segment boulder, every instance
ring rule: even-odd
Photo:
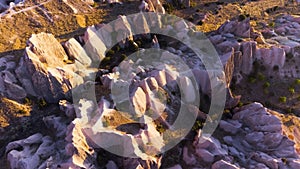
[[[39,97],[43,97],[46,101],[52,103],[56,103],[60,100],[66,98],[70,98],[70,89],[79,85],[83,83],[83,77],[87,77],[90,72],[86,72],[84,66],[75,59],[75,62],[71,62],[69,57],[60,43],[56,40],[52,34],[41,33],[39,34],[34,34],[28,41],[29,45],[30,46],[26,47],[24,59],[20,60],[19,66],[16,71],[18,79],[29,79],[32,83],[34,91],[30,91],[30,85],[22,84],[22,86],[27,86],[28,93],[36,93]],[[81,70],[81,75],[76,74],[77,70]],[[28,81],[25,80],[19,80],[24,83]],[[29,78],[28,75],[32,75]]]
[[[54,149],[54,144],[49,136],[43,136],[39,133],[38,133],[31,136],[26,139],[13,142],[9,143],[6,148],[7,158],[11,168],[26,169],[38,168],[43,165],[43,159],[47,159],[51,156],[56,156],[55,147]]]
[[[181,90],[183,97],[184,95],[184,99],[183,101],[188,103],[192,103],[196,101],[196,91],[195,87],[194,87],[192,82],[189,78],[185,76],[181,76],[180,78],[179,76],[179,85],[180,83],[179,87]]]
[[[139,117],[143,115],[145,113],[146,109],[146,96],[143,90],[142,90],[139,86],[133,94],[132,99],[132,103],[134,110],[134,112],[133,113]]]
[[[16,84],[12,83],[7,83],[6,82],[5,87],[7,94],[8,97],[16,100],[20,100],[26,97],[27,95],[26,91],[20,86]]]
[[[240,168],[223,160],[221,160],[216,162],[212,165],[212,169],[236,169]]]
[[[219,124],[220,128],[225,131],[231,134],[236,134],[239,130],[241,128],[242,124],[235,120],[229,120],[227,121],[221,120]]]
[[[90,57],[93,63],[92,67],[98,67],[101,60],[105,57],[105,53],[107,49],[104,42],[100,39],[97,33],[95,26],[91,26],[89,27],[88,27],[84,35],[84,39],[83,37],[85,43],[84,47],[83,47],[88,56]]]
[[[88,67],[89,66],[90,66],[92,61],[91,60],[83,48],[79,43],[78,41],[73,38],[72,38],[68,40],[64,45],[69,57],[75,60],[75,59],[83,65]]]

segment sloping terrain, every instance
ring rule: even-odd
[[[269,1],[265,0],[252,2],[242,1],[191,1],[191,7],[175,6],[171,9],[167,9],[168,3],[163,1],[165,8],[171,13],[195,23],[198,30],[205,32],[215,46],[225,67],[229,65],[224,73],[228,76],[232,73],[234,77],[231,86],[233,94],[227,101],[231,103],[225,111],[219,126],[212,138],[206,138],[205,142],[197,143],[205,120],[216,118],[208,116],[205,108],[196,108],[188,104],[187,113],[197,113],[197,120],[188,136],[170,151],[155,155],[166,143],[164,139],[180,135],[181,130],[174,133],[163,133],[168,129],[177,115],[178,104],[184,97],[188,100],[195,97],[188,86],[192,83],[186,75],[179,78],[186,93],[182,94],[172,82],[172,78],[164,74],[169,71],[167,64],[178,62],[170,56],[175,54],[188,61],[197,77],[196,82],[204,94],[209,93],[204,75],[193,52],[185,46],[163,36],[147,36],[128,41],[122,45],[116,45],[110,50],[88,50],[81,44],[88,42],[86,38],[96,34],[101,38],[106,38],[108,28],[100,35],[96,32],[100,26],[89,26],[114,20],[120,15],[128,15],[139,11],[140,2],[128,1],[123,4],[87,3],[79,0],[69,1],[54,0],[36,1],[25,1],[24,6],[16,6],[0,18],[0,56],[7,56],[1,58],[1,79],[4,83],[0,105],[0,164],[8,162],[11,168],[37,168],[56,167],[87,168],[91,167],[102,168],[130,167],[139,168],[168,168],[174,166],[178,168],[191,168],[198,167],[219,169],[224,168],[300,168],[299,153],[300,146],[299,135],[300,84],[298,66],[298,53],[300,19],[298,6],[284,1]],[[158,47],[166,50],[165,56],[169,62],[155,64],[163,70],[141,67],[135,68],[141,72],[132,75],[135,79],[131,85],[131,103],[137,105],[134,112],[145,113],[144,119],[138,114],[129,115],[119,110],[122,106],[126,107],[128,101],[116,106],[112,101],[109,84],[121,70],[129,68],[133,61],[125,60],[122,65],[116,66],[131,53],[139,48],[147,48],[147,46]],[[70,86],[77,87],[70,77],[87,75],[75,68],[87,69],[96,60],[94,56],[105,57],[102,67],[97,71],[96,85],[97,105],[88,100],[81,100],[79,106],[72,104],[72,100],[65,96]],[[122,158],[102,149],[89,139],[96,139],[105,142],[104,138],[110,138],[112,145],[123,139],[126,144],[124,153],[138,155],[138,159]],[[166,111],[156,102],[149,103],[150,94],[154,90],[159,99],[166,101]],[[86,119],[92,119],[92,123],[99,120],[103,126],[113,130],[98,130],[98,126],[86,125]],[[187,26],[182,20],[173,28],[182,34]],[[147,117],[157,116],[157,110],[160,118],[143,125],[139,121],[148,121]],[[96,49],[102,40],[91,43],[88,49]],[[90,87],[91,83],[78,86],[84,89]],[[95,106],[101,109],[96,114],[92,111]],[[237,102],[239,97],[233,97],[241,94],[241,102]],[[153,138],[157,139],[156,145],[151,142]],[[147,57],[139,59],[145,62]],[[244,77],[238,80],[236,75]],[[86,53],[79,57],[80,52]],[[207,101],[206,95],[203,102]]]

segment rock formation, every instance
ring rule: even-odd
[[[1,74],[0,79],[0,89],[2,94],[13,99],[22,99],[28,96],[43,97],[47,102],[58,103],[65,115],[44,117],[43,121],[52,134],[45,135],[38,133],[27,138],[9,143],[6,148],[6,155],[11,168],[29,169],[36,168],[105,168],[159,168],[166,165],[166,168],[208,168],[219,169],[228,168],[232,169],[239,168],[300,168],[299,153],[294,139],[288,136],[281,118],[275,113],[258,103],[253,103],[240,107],[236,107],[238,99],[232,96],[229,87],[233,77],[244,76],[251,73],[255,61],[261,61],[269,72],[277,64],[281,76],[285,74],[287,53],[292,53],[295,58],[300,52],[296,44],[300,19],[285,15],[280,22],[288,22],[289,26],[276,30],[277,34],[271,37],[265,36],[271,32],[262,33],[267,44],[270,39],[278,42],[279,46],[270,45],[270,48],[262,48],[254,40],[238,42],[235,37],[250,38],[258,36],[250,25],[249,19],[229,21],[208,36],[217,49],[213,51],[202,51],[201,55],[210,56],[205,64],[190,47],[188,33],[200,39],[202,35],[194,31],[189,31],[190,27],[184,20],[174,20],[172,25],[152,24],[159,19],[158,15],[149,16],[141,14],[135,18],[128,18],[121,16],[113,26],[97,25],[88,28],[83,36],[84,47],[73,38],[61,44],[50,34],[43,33],[32,35],[24,54],[17,62],[9,55],[0,59]],[[159,38],[155,37],[155,49],[140,49],[138,57],[132,56],[125,59],[108,71],[98,71],[101,92],[112,91],[97,100],[84,96],[84,91],[94,91],[95,64],[106,58],[109,49],[116,45],[126,51],[126,45],[135,40],[134,33],[144,31],[145,38],[148,30],[158,25],[162,32],[177,31],[174,36],[188,44],[181,44],[170,41],[163,52],[157,52],[163,45],[159,45]],[[217,114],[206,114],[200,111],[198,103],[208,101],[216,96],[221,98],[224,93],[229,93],[226,106],[232,110],[232,118],[222,118],[214,135],[208,137],[204,129],[194,128],[193,122],[199,123],[203,121],[210,124],[219,120]],[[164,163],[166,150],[177,151],[181,159],[169,165]],[[134,23],[142,17],[143,28],[136,28]],[[101,161],[101,152],[105,152],[111,158]],[[220,63],[213,62],[213,54],[220,58]],[[157,6],[161,5],[159,1],[151,1],[158,12]],[[278,34],[289,35],[289,40],[283,39]],[[210,47],[208,40],[203,40],[201,44]],[[73,89],[73,103],[68,102]],[[106,36],[112,33],[116,33],[114,37]],[[218,66],[224,69],[219,73]],[[205,109],[208,104],[199,106]],[[157,55],[150,55],[155,50]],[[184,118],[178,122],[176,118]],[[114,44],[115,40],[122,43]],[[204,71],[206,66],[211,69]],[[175,148],[170,150],[170,146]]]

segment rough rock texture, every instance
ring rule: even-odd
[[[222,145],[216,137],[195,139],[192,147],[187,144],[183,149],[183,159],[188,167],[219,168],[238,168],[242,167],[251,168],[263,167],[274,168],[293,168],[293,165],[297,165],[296,162],[299,158],[298,154],[295,149],[295,142],[287,137],[283,131],[283,126],[279,118],[270,113],[268,109],[264,108],[260,103],[253,103],[236,110],[232,120],[221,121],[218,131],[225,132],[223,138],[219,139],[223,142]],[[282,161],[283,158],[288,160],[285,162]],[[232,159],[239,159],[236,161]]]
[[[75,39],[70,39],[65,45],[69,54],[67,54],[61,44],[55,39],[53,35],[44,33],[40,33],[31,37],[28,42],[29,46],[27,47],[25,56],[21,58],[17,68],[15,72],[18,79],[28,94],[44,98],[48,102],[55,103],[64,98],[70,98],[70,89],[76,86],[83,81],[83,77],[87,76],[84,68],[90,66],[91,62],[90,58],[86,54],[83,49]]]
[[[27,94],[26,93],[25,89],[19,84],[15,74],[14,68],[15,70],[16,65],[15,61],[15,57],[11,55],[8,55],[3,57],[0,60],[0,91],[1,93],[9,98],[13,99],[18,100],[25,98]],[[29,86],[25,86],[25,87],[30,88],[30,84],[27,85]]]
[[[237,102],[228,89],[233,76],[248,74],[253,70],[253,61],[258,60],[267,65],[269,70],[278,64],[280,74],[284,74],[286,56],[288,52],[297,57],[300,53],[294,35],[298,35],[299,19],[292,17],[285,16],[284,20],[289,22],[289,28],[275,30],[278,34],[291,35],[292,43],[283,38],[276,36],[273,40],[288,47],[279,47],[261,48],[254,40],[239,42],[233,37],[250,38],[258,36],[249,25],[249,19],[240,22],[236,20],[227,22],[211,35],[210,39],[217,48],[225,71],[220,73],[213,70],[205,71],[204,66],[198,57],[189,49],[185,46],[175,45],[166,48],[167,52],[162,53],[161,60],[156,60],[147,65],[137,65],[133,61],[125,60],[110,71],[103,71],[100,77],[103,91],[114,89],[108,96],[101,97],[98,103],[88,98],[73,100],[74,105],[63,99],[68,98],[70,93],[70,89],[84,89],[94,83],[89,81],[82,85],[85,76],[89,76],[88,67],[93,67],[94,63],[104,58],[106,50],[114,44],[103,44],[104,40],[113,29],[117,30],[116,40],[125,40],[119,45],[125,49],[127,42],[124,38],[133,39],[132,35],[134,30],[139,30],[132,26],[139,18],[135,20],[127,20],[123,15],[113,28],[100,25],[88,27],[83,39],[86,45],[82,47],[75,39],[70,39],[62,45],[50,34],[42,33],[32,36],[29,40],[25,55],[17,63],[8,56],[0,59],[0,89],[3,94],[15,99],[21,99],[29,95],[45,98],[49,102],[58,103],[65,116],[48,116],[43,119],[45,124],[53,134],[43,135],[38,133],[25,139],[12,142],[6,147],[6,154],[11,168],[29,169],[36,168],[96,168],[160,168],[168,157],[158,155],[166,146],[184,133],[184,129],[175,130],[173,125],[179,114],[180,108],[184,108],[184,118],[197,117],[198,119],[211,121],[215,118],[200,112],[199,108],[190,104],[198,99],[198,94],[207,95],[211,94],[212,89],[220,89],[216,82],[222,82],[227,89],[229,96],[227,102],[231,101],[229,108],[235,107]],[[182,140],[179,146],[174,147],[180,159],[166,168],[209,168],[218,169],[231,168],[270,168],[274,169],[299,168],[299,153],[294,138],[287,136],[287,130],[283,126],[282,119],[259,103],[252,103],[233,110],[233,117],[222,119],[216,132],[217,134],[210,137],[201,134],[202,129],[196,129]],[[172,25],[165,27],[163,31],[177,30],[176,36],[186,43],[189,25],[183,20],[178,20]],[[102,148],[126,157],[113,157],[104,162],[99,162],[100,152],[109,153]],[[142,49],[138,62],[143,62],[149,55]],[[146,30],[152,26],[149,17],[140,30]],[[267,32],[263,34],[267,44],[269,38],[264,34],[271,34]],[[155,6],[159,5],[159,1],[150,1]],[[113,88],[111,81],[119,84]],[[192,92],[198,87],[202,92]],[[98,31],[99,27],[104,26],[104,30]],[[108,42],[113,43],[112,39],[108,38]],[[188,125],[192,128],[194,124],[183,124]]]

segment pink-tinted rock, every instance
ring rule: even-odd
[[[253,145],[257,145],[255,144],[262,142],[264,137],[264,136],[263,132],[252,132],[246,135],[245,140],[249,143]]]
[[[71,38],[64,44],[66,51],[67,51],[70,58],[75,59],[83,65],[88,66],[90,66],[92,62],[91,60],[82,46],[73,38]]]
[[[163,70],[159,71],[155,71],[151,72],[151,76],[154,77],[160,87],[162,87],[166,85],[167,84],[165,71]]]
[[[207,150],[205,149],[196,149],[196,155],[203,161],[207,163],[212,163],[214,160],[214,155]]]
[[[212,44],[216,45],[224,41],[225,39],[221,36],[223,35],[216,35],[209,37],[209,41],[210,40]]]
[[[250,36],[250,18],[248,18],[244,20],[243,21],[238,23],[237,26],[237,28],[235,32],[234,32],[236,36],[242,37],[245,38],[249,38]]]
[[[278,162],[279,164],[278,160],[277,160],[270,156],[264,153],[260,152],[261,153],[256,153],[251,157],[258,162],[265,164],[267,166],[272,169],[277,169],[278,167]]]
[[[188,103],[193,102],[196,100],[196,95],[195,91],[196,91],[193,85],[191,80],[187,77],[186,76],[182,76],[180,77],[179,78],[179,84],[180,84],[179,86],[182,91],[182,92],[184,96],[184,100],[182,100]]]
[[[236,41],[232,41],[226,40],[228,41],[224,41],[216,45],[216,48],[219,53],[223,54],[228,53],[232,51],[232,49],[233,47],[235,51],[239,51],[240,49],[240,44]]]
[[[182,167],[178,164],[169,168],[166,169],[182,169]]]
[[[143,90],[139,87],[138,87],[136,91],[134,93],[132,99],[132,103],[134,110],[135,114],[139,116],[141,116],[145,113],[146,107],[146,96]]]
[[[256,54],[256,58],[262,61],[265,66],[270,70],[268,71],[272,71],[274,66],[279,66],[277,67],[282,68],[284,65],[286,59],[285,54],[285,53],[284,49],[276,47],[272,47],[269,49],[263,48],[257,49]]]
[[[189,148],[185,147],[183,149],[183,161],[187,164],[191,165],[195,165],[197,163],[197,159],[196,158],[193,154],[189,153],[188,149]]]
[[[118,169],[117,165],[112,161],[110,161],[106,164],[106,168],[109,169]]]
[[[227,121],[221,120],[219,124],[221,129],[222,129],[227,132],[231,134],[236,134],[241,127],[243,125],[237,121],[233,120],[229,120]]]
[[[212,165],[212,169],[238,169],[238,167],[223,160],[221,160],[216,162]]]
[[[242,50],[242,57],[240,61],[239,60],[241,67],[241,72],[246,73],[244,74],[249,74],[252,70],[253,63],[255,58],[254,59],[255,55],[256,47],[256,43],[252,41],[248,42],[241,43],[243,44],[241,46]]]

